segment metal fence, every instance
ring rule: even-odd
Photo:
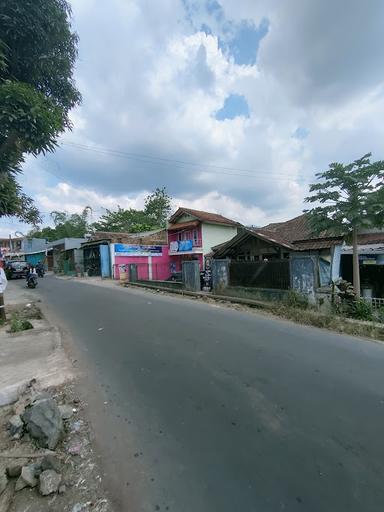
[[[363,301],[364,300],[371,305],[373,309],[379,309],[383,308],[384,310],[384,298],[375,298],[369,297],[371,298],[365,297],[363,297]]]
[[[229,282],[230,286],[236,286],[260,288],[280,289],[285,290],[290,288],[290,269],[289,260],[273,260],[269,261],[255,261],[243,262],[231,261],[229,268]]]

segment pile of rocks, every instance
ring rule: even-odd
[[[66,405],[59,406],[51,395],[46,392],[32,392],[28,395],[21,397],[13,408],[14,415],[9,419],[8,430],[11,437],[16,440],[31,441],[41,451],[19,456],[9,457],[11,462],[0,468],[0,496],[6,488],[9,479],[17,479],[15,486],[15,491],[19,491],[27,487],[32,488],[37,488],[41,495],[46,496],[56,493],[65,493],[65,486],[62,476],[62,465],[58,457],[49,451],[55,450],[64,433],[64,422],[70,419],[76,411],[72,406]],[[20,459],[29,460],[28,464],[24,465],[19,463]],[[49,449],[42,452],[40,448]]]

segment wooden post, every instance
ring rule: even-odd
[[[6,321],[6,316],[4,302],[4,294],[2,293],[0,293],[0,320],[4,322]]]

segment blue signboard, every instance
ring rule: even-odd
[[[190,251],[193,249],[193,244],[192,240],[183,240],[178,242],[178,248],[179,252]]]
[[[115,256],[146,256],[144,257],[153,256],[162,256],[162,246],[142,245],[115,244]]]

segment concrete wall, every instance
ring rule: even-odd
[[[25,253],[31,253],[41,251],[45,251],[46,247],[46,241],[45,239],[33,238],[26,238],[22,240],[21,245],[21,251]]]
[[[203,252],[204,255],[212,251],[212,247],[213,247],[227,241],[231,240],[237,233],[237,226],[229,226],[212,224],[202,223],[202,230]]]
[[[118,256],[118,253],[114,252],[114,244],[111,244],[111,250],[114,254],[113,263],[113,277],[118,280],[120,276],[120,265],[138,264],[138,279],[151,279],[151,273],[153,279],[164,280],[170,276],[170,261],[168,253],[168,246],[162,246],[162,256]]]

